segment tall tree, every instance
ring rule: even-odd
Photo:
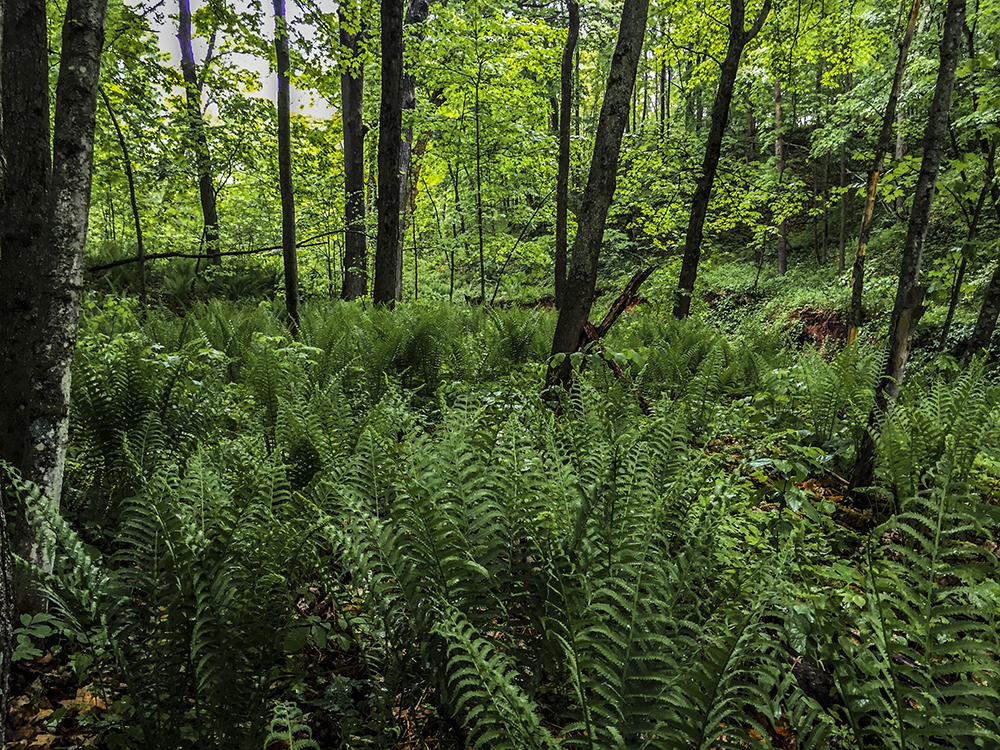
[[[852,300],[848,318],[848,341],[853,342],[862,323],[863,311],[862,306],[864,278],[864,268],[867,243],[870,236],[878,184],[884,159],[892,143],[892,131],[909,49],[919,16],[920,0],[912,0],[911,10],[903,37],[899,44],[899,52],[893,81],[883,118],[881,131],[872,164],[869,172],[858,245],[852,273]]]
[[[5,717],[8,699],[13,638],[14,601],[12,567],[5,509],[8,503],[5,493],[5,478],[0,475],[0,706]],[[4,63],[5,45],[3,41],[4,25],[4,4],[0,2],[0,196],[6,197],[7,165],[5,155],[5,140],[3,120],[3,83],[6,67]],[[5,744],[5,722],[0,722],[0,748]]]
[[[182,76],[185,88],[188,123],[195,156],[204,227],[204,238],[208,254],[215,265],[221,265],[222,260],[219,245],[219,223],[216,198],[211,167],[211,155],[202,108],[202,83],[199,78],[193,51],[192,24],[190,0],[179,0],[178,31],[177,37],[180,43]]]
[[[580,19],[578,0],[567,0],[568,12],[568,29],[562,57],[560,87],[558,171],[557,177],[554,287],[556,308],[561,308],[564,300],[565,292],[568,239],[568,219],[571,117],[573,100],[574,53],[579,35]]]
[[[292,169],[292,150],[290,116],[289,37],[285,11],[285,0],[273,0],[277,78],[277,116],[279,183],[282,213],[282,243],[286,304],[286,309],[294,332],[297,336],[299,325],[299,297],[295,218],[295,205]]]
[[[783,131],[783,101],[781,84],[779,79],[775,78],[774,83],[774,110],[775,140],[774,148],[775,158],[775,167],[778,173],[779,187],[783,179],[785,164],[785,147]],[[777,253],[777,266],[779,275],[785,275],[787,268],[787,251],[788,229],[787,219],[782,218],[778,228]]]
[[[0,457],[37,486],[53,506],[60,502],[67,444],[70,377],[79,315],[83,256],[89,210],[96,106],[106,6],[104,0],[69,0],[66,11],[56,95],[54,128],[50,128],[46,3],[42,0],[5,0],[0,55],[2,70],[3,151],[7,163],[0,209],[0,383]],[[31,563],[48,568],[51,557],[26,511],[8,495],[10,549]],[[16,608],[23,613],[41,608],[41,598],[26,581],[15,583]]]
[[[364,75],[364,63],[359,57],[359,39],[362,34],[360,3],[340,3],[338,12],[340,24],[340,44],[348,51],[349,57],[341,76],[345,205],[345,230],[344,275],[341,295],[346,300],[353,300],[368,293],[367,260],[367,241],[365,227],[364,181],[365,177],[363,109]]]
[[[564,304],[559,312],[552,348],[552,354],[575,352],[579,347],[595,296],[598,261],[607,216],[615,190],[620,147],[629,116],[630,95],[635,82],[639,58],[643,43],[650,0],[625,0],[616,47],[612,59],[599,119],[590,171],[584,195],[566,283]],[[572,372],[570,356],[565,356],[559,366],[550,368],[546,379],[551,386],[559,382],[568,387]]]
[[[889,351],[881,378],[875,390],[875,404],[858,455],[851,481],[851,488],[869,486],[874,476],[875,448],[873,435],[878,418],[886,413],[890,402],[898,396],[909,354],[910,343],[917,323],[923,311],[923,302],[926,290],[919,282],[921,262],[939,168],[948,135],[948,121],[963,29],[965,22],[965,0],[948,0],[944,29],[940,50],[940,64],[924,137],[922,162],[914,193],[907,234],[903,248],[898,286],[889,328]]]
[[[719,84],[711,115],[711,124],[700,174],[693,196],[685,241],[683,258],[674,307],[674,317],[683,318],[688,317],[696,277],[709,201],[720,158],[723,137],[728,121],[730,107],[741,56],[745,47],[759,32],[770,11],[772,0],[766,0],[749,28],[745,29],[745,0],[731,0],[729,25],[729,37],[726,55],[721,64]]]
[[[373,300],[376,304],[394,306],[396,299],[396,285],[399,245],[400,212],[401,208],[399,162],[402,127],[402,103],[400,95],[403,75],[403,0],[381,0],[381,34],[382,72],[378,151],[378,223],[376,241]]]
[[[399,154],[400,206],[399,247],[396,258],[395,298],[399,301],[402,297],[403,252],[407,225],[407,208],[411,203],[416,191],[416,179],[411,180],[411,175],[414,171],[413,166],[414,149],[413,138],[413,123],[409,120],[402,132]],[[400,94],[402,113],[412,113],[416,107],[416,77],[411,73],[404,72],[401,79]],[[404,28],[416,24],[422,23],[427,19],[429,12],[428,0],[409,0],[404,20]]]

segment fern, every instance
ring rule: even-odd
[[[885,547],[886,558],[869,560],[869,607],[860,645],[854,647],[854,670],[841,672],[851,723],[860,738],[877,736],[890,748],[965,747],[972,737],[992,744],[1000,734],[995,708],[1000,677],[994,655],[1000,647],[996,615],[996,596],[982,585],[997,576],[997,559],[978,542],[989,534],[969,508],[970,498],[956,502],[964,493],[963,485],[955,480],[956,467],[945,457],[931,471],[932,484],[906,503],[907,510],[880,529],[898,539]]]
[[[510,749],[515,750],[558,747],[550,733],[542,727],[534,705],[517,685],[520,676],[509,658],[487,639],[482,637],[460,612],[448,608],[432,630],[444,640],[443,654],[439,654],[428,648],[430,660],[446,659],[443,671],[449,701],[467,729],[472,748]]]
[[[268,733],[264,739],[263,750],[270,750],[273,745],[280,743],[282,747],[288,750],[320,750],[320,746],[312,738],[312,733],[308,725],[302,723],[302,712],[292,704],[286,703],[279,703],[274,707]]]

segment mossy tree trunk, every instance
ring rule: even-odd
[[[0,46],[4,157],[6,162],[0,210],[0,457],[37,485],[48,501],[57,506],[61,498],[67,443],[71,370],[79,316],[83,257],[90,201],[96,106],[106,5],[104,0],[69,0],[64,21],[52,143],[50,148],[49,93],[46,3],[41,0],[5,0]],[[39,567],[50,568],[51,554],[35,525],[7,487],[10,550]],[[15,609],[20,613],[42,610],[42,598],[27,581],[17,579],[14,583]]]

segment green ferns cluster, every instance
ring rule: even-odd
[[[790,435],[828,462],[849,459],[861,430],[878,362],[851,346],[830,363],[811,353],[796,360],[766,335],[749,331],[735,343],[696,323],[648,317],[625,321],[604,355],[625,362],[623,378],[614,378],[595,354],[557,413],[537,394],[551,319],[534,312],[401,308],[394,314],[338,304],[305,311],[301,341],[294,341],[269,310],[212,303],[177,320],[155,319],[124,335],[121,310],[85,321],[77,374],[67,518],[32,500],[57,544],[56,570],[38,575],[66,632],[113,667],[123,681],[120,737],[132,747],[313,747],[308,701],[278,690],[290,667],[286,636],[307,621],[291,603],[310,584],[328,591],[370,686],[364,707],[338,692],[345,746],[389,746],[399,740],[394,715],[420,696],[433,704],[441,746],[484,748],[698,749],[770,747],[778,726],[792,727],[799,748],[997,748],[1000,594],[995,543],[1000,516],[973,486],[974,468],[996,447],[996,389],[981,363],[953,381],[938,378],[904,396],[882,431],[882,481],[897,494],[899,514],[856,544],[865,552],[833,561],[845,538],[829,513],[768,502],[781,478],[763,474],[755,455],[778,467]],[[830,680],[824,693],[802,678],[803,663]],[[639,411],[636,389],[654,403],[650,414]]]

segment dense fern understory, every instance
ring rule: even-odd
[[[299,342],[267,308],[212,302],[177,318],[161,313],[139,326],[133,307],[119,301],[90,305],[84,320],[73,383],[74,422],[62,517],[37,507],[57,542],[57,570],[39,578],[53,600],[51,615],[22,629],[23,663],[40,665],[49,646],[104,709],[43,717],[55,735],[86,723],[106,747],[651,748],[1000,748],[998,526],[1000,386],[982,361],[961,370],[938,358],[912,373],[879,438],[879,472],[869,508],[843,503],[843,481],[867,420],[880,352],[853,344],[832,357],[788,347],[787,332],[742,326],[729,338],[698,321],[677,322],[650,308],[622,320],[602,351],[579,355],[577,386],[571,394],[539,394],[554,318],[543,312],[404,305],[392,313],[343,304],[313,305],[304,316]],[[626,376],[616,380],[604,358],[617,360]],[[653,406],[644,414],[637,392]]]

